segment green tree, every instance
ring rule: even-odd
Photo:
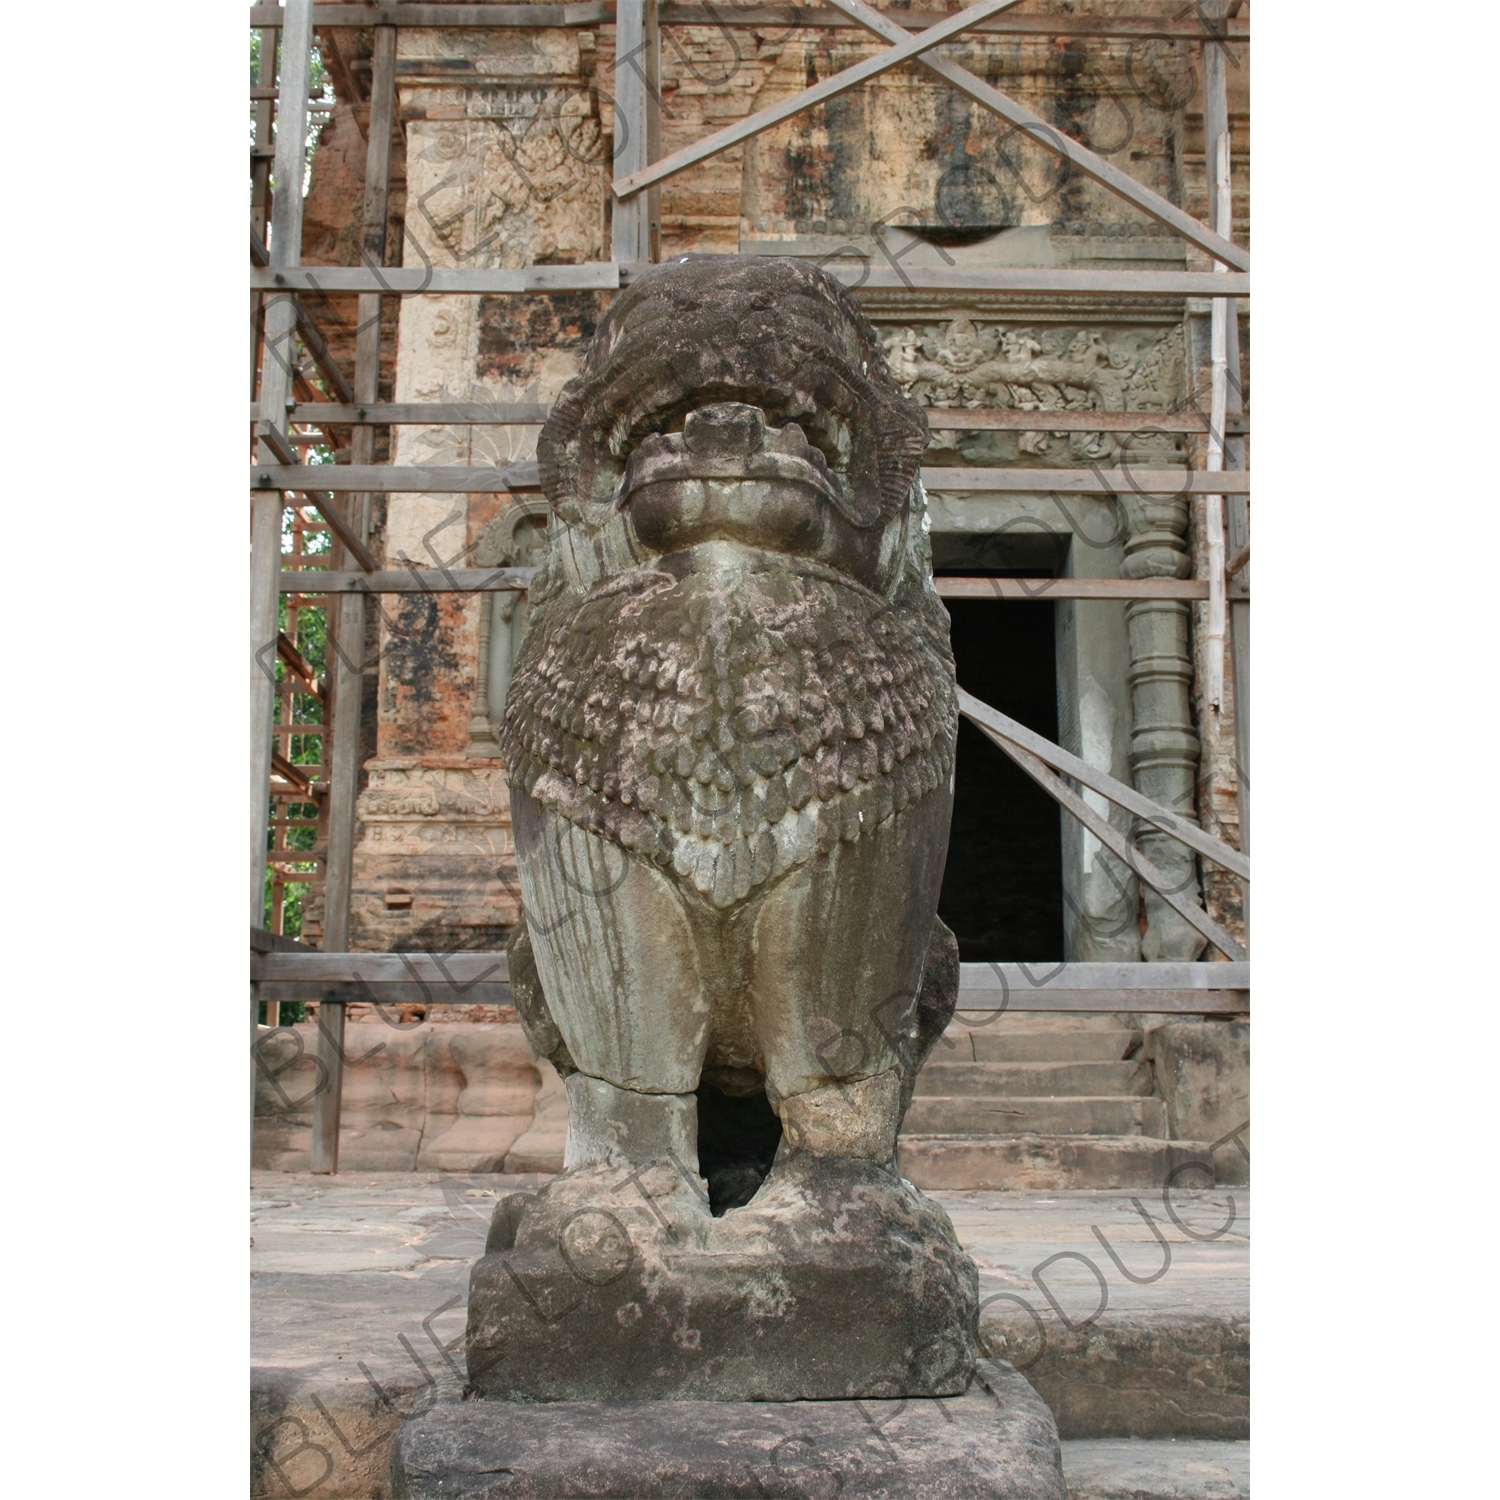
[[[332,79],[325,66],[319,49],[315,47],[311,51],[309,103],[325,105],[330,109],[335,101]],[[305,146],[306,172],[310,175],[317,137],[327,116],[327,110],[310,110]],[[252,26],[250,30],[250,87],[258,87],[262,31]],[[254,142],[254,105],[252,101],[250,127],[252,145]],[[307,191],[307,182],[305,177],[303,191]],[[278,60],[278,82],[280,70],[280,60]]]

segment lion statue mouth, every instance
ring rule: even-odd
[[[688,482],[698,484],[707,499],[706,486],[716,481],[755,481],[804,487],[826,497],[854,524],[861,524],[839,478],[831,473],[823,452],[809,444],[801,425],[792,422],[781,428],[768,427],[763,408],[743,403],[714,403],[688,413],[681,433],[650,433],[629,457],[622,482],[621,501],[627,504],[638,491],[664,484]]]
[[[813,556],[836,551],[833,518],[839,515],[860,531],[840,475],[831,472],[822,452],[809,444],[800,424],[769,428],[762,408],[744,403],[714,403],[688,413],[681,433],[650,433],[628,457],[616,504],[628,509],[631,532],[645,547],[666,554],[718,540],[750,548]]]

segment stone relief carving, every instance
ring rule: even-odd
[[[587,92],[558,88],[546,91],[495,88],[470,90],[466,97],[467,118],[459,122],[414,122],[408,159],[415,192],[410,199],[409,222],[419,245],[438,263],[517,266],[544,256],[583,261],[599,253],[603,224],[602,207],[604,149],[600,125]]]
[[[482,772],[450,765],[447,769],[424,766],[414,759],[395,759],[371,765],[369,785],[357,801],[360,822],[380,828],[387,842],[416,837],[426,842],[467,841],[475,838],[474,828],[503,829],[508,821],[504,795]]]
[[[1183,391],[1181,328],[1165,331],[1018,327],[984,324],[961,314],[945,324],[895,328],[881,340],[893,373],[904,394],[928,407],[994,407],[1038,412],[1039,428],[1020,434],[1019,454],[1030,457],[1050,455],[1069,463],[1106,461],[1125,451],[1138,461],[1148,439],[1104,433],[1051,432],[1044,426],[1046,411],[1165,411],[1181,409]]]

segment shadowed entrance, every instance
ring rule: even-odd
[[[1057,961],[1064,957],[1060,811],[1050,797],[965,719],[958,735],[955,800],[939,914],[957,936],[962,961]],[[1058,739],[1054,605],[1046,601],[945,600],[952,620],[952,644],[960,686],[1054,742]],[[1052,568],[980,568],[960,564],[942,571],[977,576],[1035,576]]]

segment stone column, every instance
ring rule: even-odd
[[[1097,768],[1126,781],[1130,779],[1129,656],[1125,624],[1127,604],[1104,601],[1058,601],[1056,605],[1059,743]],[[1138,962],[1141,956],[1138,882],[1129,869],[1074,818],[1063,816],[1065,954],[1070,962]],[[1065,574],[1070,577],[1121,577],[1123,531],[1110,501],[1070,498],[1064,517],[1071,532]],[[1095,811],[1126,835],[1132,815],[1086,787],[1081,794]]]
[[[490,718],[489,681],[495,596],[488,593],[481,596],[479,630],[478,663],[475,704],[469,730],[469,744],[465,753],[467,758],[498,758],[500,753],[497,738]]]
[[[495,595],[391,595],[382,605],[376,754],[360,812],[363,835],[355,857],[354,946],[373,949],[499,947],[519,914],[506,775],[492,731],[499,708],[492,667],[506,607]],[[398,42],[407,178],[403,265],[480,268],[602,259],[609,155],[584,72],[584,35],[572,28],[430,29],[402,29]],[[394,396],[397,402],[548,403],[577,367],[564,335],[585,342],[601,300],[591,293],[550,298],[431,296],[401,298]],[[386,567],[473,567],[483,530],[515,501],[509,496],[429,493],[388,496],[382,537]],[[396,427],[392,434],[392,461],[399,466],[502,465],[534,456],[536,427],[457,424]],[[481,668],[482,635],[487,626],[490,662]]]
[[[1195,788],[1201,745],[1193,726],[1190,694],[1193,680],[1188,604],[1171,601],[1133,601],[1126,610],[1131,665],[1132,728],[1129,754],[1133,783],[1139,791],[1186,817],[1195,818]],[[1188,499],[1137,495],[1126,484],[1119,500],[1126,530],[1124,576],[1131,578],[1181,578],[1189,575],[1190,563],[1186,537],[1189,518]],[[1205,940],[1142,881],[1146,921],[1140,956],[1147,962],[1195,960],[1202,952]],[[1143,854],[1176,882],[1181,895],[1201,905],[1195,856],[1175,840],[1162,833],[1144,833],[1136,841]],[[1143,465],[1151,461],[1132,453],[1134,461]]]
[[[1202,601],[1192,606],[1195,668],[1194,709],[1203,744],[1197,791],[1199,820],[1208,832],[1238,848],[1242,848],[1239,743],[1234,649],[1225,649],[1223,663],[1223,692],[1220,710],[1216,713],[1207,700],[1205,686],[1208,676],[1207,603]],[[1208,861],[1201,863],[1206,908],[1211,916],[1242,942],[1246,939],[1244,893],[1237,877]],[[1200,407],[1206,408],[1209,379],[1208,318],[1191,319],[1193,368]],[[1189,538],[1194,578],[1208,579],[1209,571],[1205,534],[1205,503],[1202,497],[1194,498]],[[1237,544],[1231,540],[1227,549],[1232,556]],[[1232,512],[1232,497],[1226,497],[1226,508]]]

